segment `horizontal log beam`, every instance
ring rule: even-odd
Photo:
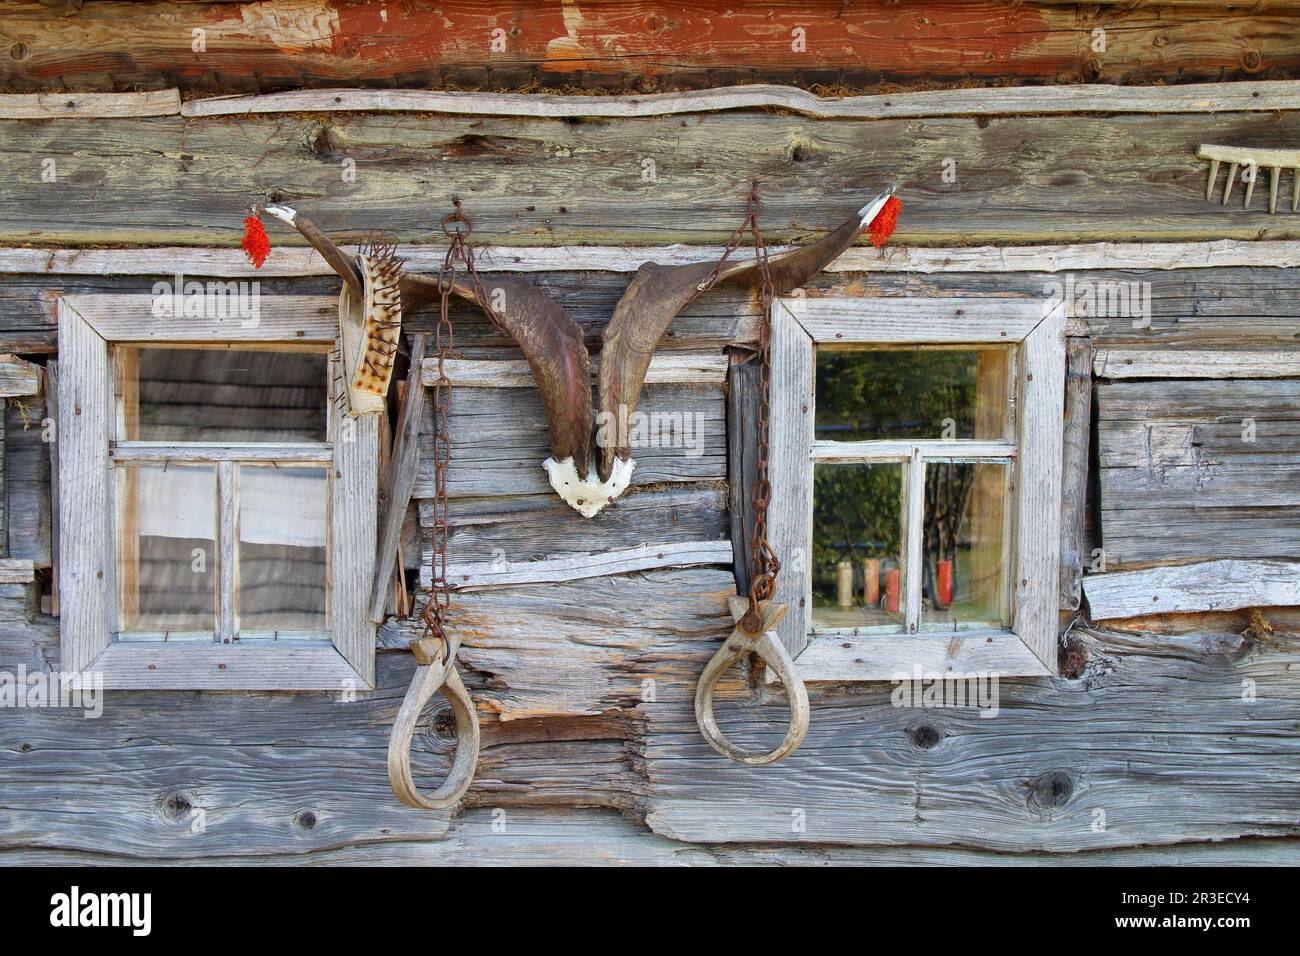
[[[729,359],[723,354],[675,352],[653,355],[644,380],[645,384],[690,384],[719,385],[725,381]],[[527,361],[510,359],[494,360],[449,359],[444,362],[444,369],[453,386],[481,388],[535,388],[535,381]],[[422,365],[422,385],[429,386],[436,384],[439,377],[438,359],[425,359]],[[593,380],[597,372],[592,369]]]
[[[716,113],[577,124],[549,119],[443,117],[431,122],[415,114],[341,114],[322,119],[271,117],[195,120],[172,117],[15,122],[6,127],[6,150],[0,154],[0,243],[237,245],[250,201],[270,194],[297,203],[326,231],[384,230],[400,243],[423,239],[468,181],[476,185],[468,210],[478,240],[523,245],[706,243],[725,241],[742,214],[745,183],[752,176],[767,183],[762,222],[768,242],[804,241],[830,228],[896,174],[904,178],[897,245],[1048,241],[1300,239],[1300,218],[1268,214],[1262,193],[1249,210],[1227,210],[1204,199],[1204,169],[1186,145],[1213,137],[1225,141],[1300,139],[1299,112],[1175,116],[948,118],[926,121],[926,137],[917,137],[913,120],[827,122],[763,113]],[[271,232],[275,247],[301,244],[301,237],[279,227]],[[946,158],[958,163],[958,183],[939,180]],[[656,182],[642,181],[645,159],[656,161]],[[149,202],[141,202],[141,171],[150,178]],[[55,181],[41,180],[52,160]],[[355,164],[355,183],[343,176]]]
[[[1241,349],[1200,350],[1194,349],[1155,349],[1136,347],[1100,349],[1094,357],[1094,372],[1097,377],[1115,380],[1153,378],[1202,379],[1284,378],[1300,377],[1300,349],[1275,350]]]
[[[1230,610],[1261,606],[1300,605],[1300,562],[1235,560],[1220,560],[1189,565],[1169,566],[1085,575],[1083,581],[1091,616],[1095,620],[1119,619],[1159,613],[1181,613]]]
[[[6,52],[0,82],[14,91],[67,88],[110,90],[177,86],[190,91],[250,92],[354,83],[429,87],[549,87],[647,92],[656,88],[716,86],[760,75],[770,81],[875,88],[883,84],[957,83],[1017,78],[1024,82],[1177,82],[1293,76],[1300,59],[1285,12],[1219,8],[1212,18],[1196,7],[1134,9],[941,0],[893,5],[843,5],[837,0],[740,2],[721,9],[692,0],[620,0],[584,5],[579,12],[560,0],[504,8],[487,0],[466,0],[451,7],[417,0],[392,17],[377,4],[324,0],[308,5],[288,0],[270,0],[257,4],[196,5],[155,2],[86,5],[73,17],[52,17],[43,3],[10,2],[0,32]],[[1093,49],[1092,30],[1105,29],[1105,51]]]
[[[865,246],[851,248],[824,268],[829,273],[1047,273],[1089,270],[1190,270],[1248,266],[1300,268],[1300,241],[1209,240],[1188,242],[1083,243],[1060,245],[922,247],[887,246],[879,250]],[[223,248],[175,247],[100,249],[0,248],[0,273],[84,276],[163,276],[179,271],[187,276],[276,278],[337,275],[314,249],[276,246],[263,267],[256,269],[241,250]],[[476,256],[485,271],[508,273],[583,271],[633,273],[647,260],[668,266],[718,261],[725,247],[712,245],[626,246],[503,246],[487,244],[477,247]],[[409,272],[437,273],[445,257],[446,246],[408,243],[395,248]],[[737,262],[747,260],[753,254],[743,247],[732,255]],[[792,247],[775,244],[770,251],[774,256]],[[358,245],[340,244],[347,253],[356,253]]]

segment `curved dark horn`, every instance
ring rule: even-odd
[[[881,194],[844,222],[839,228],[811,244],[769,258],[769,270],[777,293],[786,293],[800,287],[852,246],[862,231],[868,226],[897,188],[897,180]],[[756,285],[761,282],[761,272],[755,259],[741,262],[726,262],[719,274],[718,282],[743,282]]]
[[[604,334],[598,388],[598,407],[604,421],[626,422],[635,411],[653,352],[673,318],[702,291],[699,287],[716,266],[706,263],[670,267],[644,262],[617,305]],[[769,268],[776,290],[783,293],[799,287],[850,247],[896,189],[895,183],[834,231],[812,244],[769,258]],[[607,442],[599,449],[599,476],[608,479],[616,457],[626,459],[630,454],[625,429],[618,428],[615,442]],[[724,263],[717,281],[740,282],[756,285],[761,282],[761,271],[755,259],[737,263]]]
[[[612,317],[604,332],[598,383],[598,406],[607,435],[612,424],[614,439],[602,442],[598,452],[599,478],[609,480],[615,457],[626,459],[631,455],[625,425],[636,408],[648,368],[655,349],[671,321],[699,292],[698,286],[714,268],[714,263],[705,263],[671,267],[648,262],[642,264],[617,304]]]
[[[550,428],[552,454],[557,462],[571,457],[579,476],[588,474],[592,419],[590,361],[581,329],[570,315],[544,291],[520,279],[493,276],[484,289],[494,301],[481,302],[471,282],[456,280],[452,292],[498,316],[502,329],[516,341],[529,364],[542,397]],[[413,310],[438,299],[438,278],[419,275],[404,275],[400,286],[404,308]]]

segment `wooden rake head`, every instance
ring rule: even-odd
[[[1246,168],[1251,174],[1247,179],[1243,208],[1249,208],[1256,180],[1261,169],[1268,169],[1270,176],[1269,211],[1272,215],[1276,210],[1279,182],[1282,169],[1291,169],[1293,178],[1291,211],[1296,213],[1300,205],[1300,149],[1263,149],[1203,144],[1197,148],[1197,157],[1210,162],[1206,194],[1206,200],[1212,199],[1217,175],[1222,162],[1230,163],[1223,190],[1222,205],[1227,205],[1239,168]]]

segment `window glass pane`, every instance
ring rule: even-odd
[[[327,629],[327,500],[328,488],[327,471],[324,467],[240,465],[239,472],[239,520],[238,594],[239,632],[300,631],[323,631]]]
[[[1009,349],[926,348],[855,350],[818,347],[816,362],[815,437],[822,440],[859,441],[894,439],[970,439],[997,440],[1011,437]]]
[[[217,498],[215,466],[209,465],[120,465],[116,471],[118,502],[118,585],[121,603],[122,632],[214,632],[218,575],[215,539]]]
[[[241,349],[132,348],[119,348],[120,382],[120,437],[124,440],[221,443],[326,441],[328,355],[308,352]]]
[[[812,621],[817,627],[882,627],[891,631],[900,630],[905,601],[901,567],[903,496],[902,465],[898,463],[872,464],[819,464],[814,467],[812,586]]]
[[[1010,467],[1005,464],[927,462],[923,531],[923,571],[922,630],[956,630],[964,628],[1008,627],[1006,558],[1005,554],[1008,487]]]

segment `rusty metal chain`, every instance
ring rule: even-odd
[[[759,227],[760,202],[757,181],[751,184],[746,217],[730,238],[718,263],[696,287],[696,295],[711,289],[718,279],[724,265],[743,239],[746,229],[751,235],[761,278],[759,301],[762,312],[759,333],[759,386],[757,478],[751,496],[754,518],[750,541],[750,570],[749,607],[739,625],[747,632],[755,635],[762,630],[762,616],[758,602],[773,598],[780,562],[767,537],[767,513],[771,498],[769,474],[769,450],[772,310],[775,298],[775,288],[770,272],[768,252]]]
[[[435,328],[434,348],[437,358],[437,377],[433,386],[434,441],[434,497],[433,553],[428,598],[422,617],[425,637],[433,635],[442,642],[445,663],[452,647],[445,631],[452,587],[446,573],[446,555],[450,532],[447,478],[452,448],[449,426],[452,390],[445,366],[454,344],[452,323],[449,316],[450,300],[455,286],[458,262],[469,276],[479,303],[497,328],[504,330],[502,320],[489,305],[487,295],[477,272],[473,250],[467,241],[472,231],[472,224],[460,209],[460,200],[454,200],[455,211],[442,219],[442,230],[449,240],[449,246],[438,276],[437,286],[440,299],[439,318]]]

